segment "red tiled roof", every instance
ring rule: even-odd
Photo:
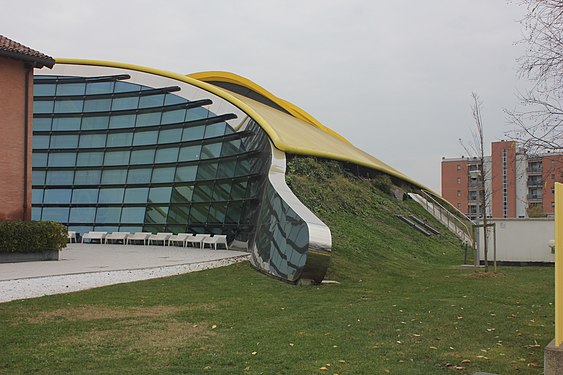
[[[46,66],[50,68],[55,64],[55,60],[51,57],[40,52],[32,49],[10,39],[0,34],[0,56],[12,57],[13,58],[34,63],[34,66],[39,68]]]

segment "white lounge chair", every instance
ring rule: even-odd
[[[195,235],[187,239],[186,242],[187,246],[203,248],[203,240],[212,236],[209,234],[195,234]]]
[[[71,243],[76,243],[77,241],[77,233],[74,231],[68,231],[68,241]]]
[[[131,241],[143,241],[143,245],[146,245],[147,243],[148,238],[153,234],[149,232],[135,232],[134,234],[130,234],[127,238],[126,243],[131,245]]]
[[[108,234],[107,234],[105,238],[105,243],[108,244],[110,240],[111,241],[117,242],[118,241],[122,241],[124,246],[127,242],[127,239],[130,234],[130,232],[113,232]]]
[[[159,233],[151,235],[148,239],[148,243],[149,245],[154,244],[155,241],[158,242],[162,241],[164,246],[166,246],[169,238],[172,236],[172,233],[160,232]]]
[[[227,236],[225,235],[214,235],[213,237],[209,237],[203,240],[203,246],[204,248],[208,244],[210,248],[213,247],[216,251],[217,249],[217,245],[222,244],[224,245],[227,250],[228,250]]]
[[[82,241],[80,242],[84,243],[84,240],[90,240],[90,244],[91,243],[95,240],[99,240],[102,245],[107,234],[107,232],[103,232],[91,231],[86,233],[82,236]]]
[[[193,236],[193,234],[189,233],[178,233],[177,235],[173,235],[169,237],[168,241],[168,245],[170,246],[174,243],[181,243],[183,248],[184,247],[185,247],[188,238]]]

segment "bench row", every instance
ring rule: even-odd
[[[184,247],[189,246],[203,248],[207,245],[211,248],[217,249],[217,245],[223,245],[228,250],[227,235],[221,235],[181,233],[176,234],[163,232],[155,234],[148,232],[111,232],[113,233],[94,231],[85,233],[82,237],[81,242],[90,241],[88,242],[98,241],[102,244],[106,244],[115,243],[120,241],[124,244],[133,244],[142,242],[143,245],[161,245],[168,246],[181,244]],[[69,242],[77,242],[77,237],[76,232],[68,231]]]

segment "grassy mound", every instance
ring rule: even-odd
[[[293,158],[288,164],[288,184],[299,199],[331,228],[333,243],[331,264],[326,278],[342,279],[362,277],[362,275],[378,275],[372,271],[391,273],[402,273],[405,268],[428,267],[435,265],[458,264],[463,260],[460,241],[413,200],[400,201],[391,194],[391,180],[386,176],[381,176],[375,179],[362,179],[344,171],[339,163],[333,161],[319,160],[311,158]],[[412,214],[426,221],[442,233],[438,236],[426,237],[398,219],[396,215],[408,216]]]

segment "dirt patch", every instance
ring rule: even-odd
[[[167,316],[181,312],[201,309],[208,310],[216,307],[210,304],[201,304],[197,305],[180,307],[174,306],[127,307],[119,307],[97,306],[86,305],[59,309],[43,312],[38,316],[30,317],[25,319],[26,322],[32,324],[41,324],[59,320],[74,321],[91,321],[103,319],[117,319],[148,318],[162,316]]]

